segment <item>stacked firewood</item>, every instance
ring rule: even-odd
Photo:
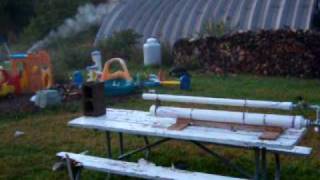
[[[277,31],[265,31],[253,32],[237,33],[219,38],[212,37],[202,38],[195,40],[179,40],[174,46],[173,52],[175,65],[187,68],[196,68],[217,73],[248,73],[262,75],[289,76],[298,77],[306,77],[311,78],[320,77],[320,33],[312,31],[301,31],[279,30]]]

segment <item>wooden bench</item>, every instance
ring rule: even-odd
[[[69,158],[72,162],[77,164],[81,166],[81,168],[95,171],[126,176],[135,177],[145,179],[159,179],[182,180],[191,179],[204,180],[235,180],[240,178],[236,178],[204,173],[196,172],[192,172],[188,171],[162,167],[149,163],[135,163],[109,159],[79,154],[65,152],[61,152],[56,155],[63,159]]]

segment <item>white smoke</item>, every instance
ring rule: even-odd
[[[87,4],[79,7],[77,13],[73,18],[69,18],[64,21],[64,23],[55,30],[53,30],[43,39],[35,43],[27,52],[30,53],[45,47],[53,40],[57,38],[65,38],[76,35],[76,34],[84,31],[89,29],[90,27],[94,25],[98,25],[102,22],[104,15],[108,13],[110,11],[117,1],[117,0],[110,1],[110,0],[103,4],[100,4],[96,6],[92,4]]]

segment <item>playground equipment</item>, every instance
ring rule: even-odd
[[[191,87],[191,78],[189,74],[187,73],[181,75],[181,77],[179,77],[179,80],[166,80],[165,74],[163,70],[160,70],[158,74],[159,75],[151,74],[149,75],[149,79],[142,84],[146,87],[156,87],[160,86],[167,87],[180,87],[181,90],[189,90]]]
[[[114,79],[124,79],[130,81],[132,80],[132,77],[130,75],[125,62],[123,59],[119,58],[113,58],[109,60],[105,63],[105,64],[102,75],[102,81],[106,81]],[[112,63],[115,63],[113,62],[118,62],[123,70],[121,71],[117,71],[113,73],[111,73],[110,68]]]
[[[11,93],[14,93],[15,87],[11,82],[9,74],[7,71],[1,68],[0,69],[0,96],[5,96]]]
[[[52,66],[51,64],[50,57],[47,52],[43,51],[33,53],[29,54],[10,54],[8,62],[12,65],[10,70],[6,70],[2,69],[0,72],[1,79],[4,79],[0,83],[0,92],[1,90],[0,96],[3,96],[12,93],[18,94],[23,93],[31,93],[35,92],[39,90],[48,89],[53,86]]]
[[[128,94],[134,91],[137,87],[129,73],[128,69],[124,60],[120,58],[114,58],[109,60],[105,63],[105,64],[101,79],[104,83],[105,93],[106,96],[119,96]],[[122,69],[122,70],[111,73],[111,64],[115,63],[115,62],[119,63]]]

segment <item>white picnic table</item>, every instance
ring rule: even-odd
[[[231,162],[212,151],[201,143],[207,144],[207,143],[255,150],[255,156],[256,170],[254,178],[259,179],[259,177],[266,178],[266,151],[276,152],[276,158],[279,158],[279,152],[289,152],[292,150],[297,149],[297,145],[306,131],[306,129],[287,129],[275,140],[264,140],[258,139],[263,132],[256,132],[240,130],[234,130],[208,127],[190,126],[185,129],[180,131],[167,129],[176,122],[175,118],[154,117],[147,112],[142,111],[107,108],[106,115],[98,117],[80,117],[70,121],[68,125],[72,127],[91,129],[107,132],[107,138],[109,157],[111,157],[111,153],[110,132],[120,133],[121,137],[120,141],[121,155],[118,159],[122,159],[134,153],[146,150],[150,150],[153,147],[171,139],[189,141],[195,144],[210,154],[223,160],[226,164],[230,165],[244,175],[248,175],[241,169],[231,163]],[[147,143],[145,147],[139,149],[123,155],[123,146],[122,133],[147,137],[148,136],[162,138],[164,138],[164,140],[151,144],[145,139]],[[280,178],[280,163],[276,170],[276,178]]]

